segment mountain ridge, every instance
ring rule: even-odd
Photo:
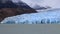
[[[17,4],[15,4],[14,2],[11,1],[8,1],[6,3],[2,3],[0,2],[0,21],[2,21],[4,18],[6,18],[6,17],[10,17],[10,16],[16,16],[16,15],[26,14],[26,13],[36,13],[35,9],[34,9],[30,7],[26,3],[26,6],[24,6],[24,5],[22,6],[22,5],[17,5]],[[27,8],[26,6],[28,6]],[[21,6],[22,6],[22,7]],[[24,6],[24,7],[23,7]]]

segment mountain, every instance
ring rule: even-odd
[[[52,7],[47,6],[45,7],[35,4],[37,5],[35,5],[32,7],[36,10],[42,10],[47,9]]]
[[[1,0],[0,1],[0,21],[1,21],[5,18],[7,17],[19,15],[29,13],[36,13],[35,9],[34,9],[30,7],[25,3],[18,1],[20,2],[15,3],[12,1],[7,1],[3,2],[5,3],[1,2]]]
[[[18,2],[14,4],[18,5],[20,8],[27,9],[33,9],[30,7],[25,3],[21,1]]]
[[[17,5],[15,4],[11,1],[5,1],[5,3],[1,2],[0,3],[0,8],[17,8]]]
[[[17,2],[18,3],[11,1],[9,1],[1,2],[1,0],[0,1],[0,8],[17,8],[17,7],[25,9],[33,9],[30,7],[25,3],[21,1]],[[17,0],[17,1],[18,1],[19,0]]]

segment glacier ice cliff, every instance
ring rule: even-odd
[[[41,12],[37,13],[24,14],[15,16],[5,18],[1,23],[4,24],[60,24],[60,8],[58,9],[54,9]]]

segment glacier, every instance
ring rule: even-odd
[[[2,22],[1,20],[1,24],[60,24],[60,8],[56,9],[53,9],[44,11],[38,12],[40,13],[35,13],[25,14],[14,16],[5,18]]]

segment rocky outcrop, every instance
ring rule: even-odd
[[[26,9],[14,8],[3,8],[1,9],[0,10],[0,21],[7,17],[19,15],[27,13],[35,13],[37,12],[33,9]]]

